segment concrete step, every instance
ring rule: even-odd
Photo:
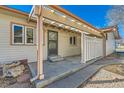
[[[59,56],[50,56],[49,58],[48,56],[48,60],[51,62],[55,62],[62,61],[65,59],[63,57]]]

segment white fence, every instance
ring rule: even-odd
[[[93,59],[99,57],[103,56],[103,43],[102,39],[89,36],[86,36],[85,34],[84,39],[84,51],[85,61],[88,61]]]

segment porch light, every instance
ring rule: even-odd
[[[60,27],[64,26],[62,25],[64,24],[59,24]]]
[[[75,31],[77,31],[76,27],[74,30]]]
[[[46,18],[41,19],[44,21],[45,19]]]
[[[77,28],[75,31],[79,31]]]
[[[66,29],[70,27],[69,26],[65,26]]]
[[[71,30],[73,30],[75,29],[71,27]]]
[[[116,31],[115,27],[113,30]]]
[[[83,25],[83,27],[88,27],[85,25]]]
[[[71,21],[74,22],[76,21],[72,19]]]
[[[90,29],[93,31],[94,31],[94,29]]]
[[[52,21],[51,24],[54,24],[56,22]]]
[[[81,23],[76,23],[79,25],[81,25]]]
[[[64,15],[61,17],[66,18],[66,16]]]
[[[87,28],[91,30],[90,26],[89,28],[88,26]]]
[[[49,10],[53,13],[56,11],[53,10]]]

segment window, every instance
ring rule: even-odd
[[[72,37],[70,37],[70,44],[72,45],[76,45],[76,37],[74,36]]]
[[[13,36],[12,40],[13,38],[13,43],[16,44],[24,44],[24,27],[20,25],[13,24],[12,27],[12,32],[13,30],[12,34],[13,32],[12,38]]]
[[[33,28],[27,27],[26,26],[25,33],[25,41],[26,39],[25,43],[29,44],[33,44],[34,42],[34,31],[33,33],[34,29]]]
[[[31,27],[24,26],[22,25],[12,24],[12,43],[15,44],[34,44],[34,29]],[[24,28],[25,28],[25,29],[24,30]]]
[[[72,37],[70,37],[70,44],[72,44]]]
[[[108,34],[106,32],[105,36],[106,34],[105,38],[106,36],[106,40],[108,40]]]
[[[76,45],[76,37],[73,37],[73,44]]]

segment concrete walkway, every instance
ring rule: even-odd
[[[79,71],[67,77],[65,77],[65,78],[60,80],[48,85],[48,86],[45,87],[50,88],[76,88],[80,86],[80,85],[84,83],[98,71],[101,67],[112,64],[117,64],[124,63],[124,60],[111,57],[107,57],[106,59],[103,59],[96,62],[91,65],[87,66],[87,67],[82,69]]]
[[[96,59],[91,61],[92,62],[88,62],[85,64],[81,64],[80,61],[80,57],[71,57],[61,62],[52,63],[48,62],[45,62],[44,66],[45,78],[46,79],[40,80],[36,80],[35,83],[36,87],[40,87],[53,88],[76,88],[80,86],[80,85],[84,83],[91,77],[102,67],[107,65],[112,64],[124,63],[123,61],[124,59],[120,59],[113,57],[108,57],[95,62]],[[29,65],[33,74],[34,77],[36,74],[36,63],[33,63],[29,64]]]

